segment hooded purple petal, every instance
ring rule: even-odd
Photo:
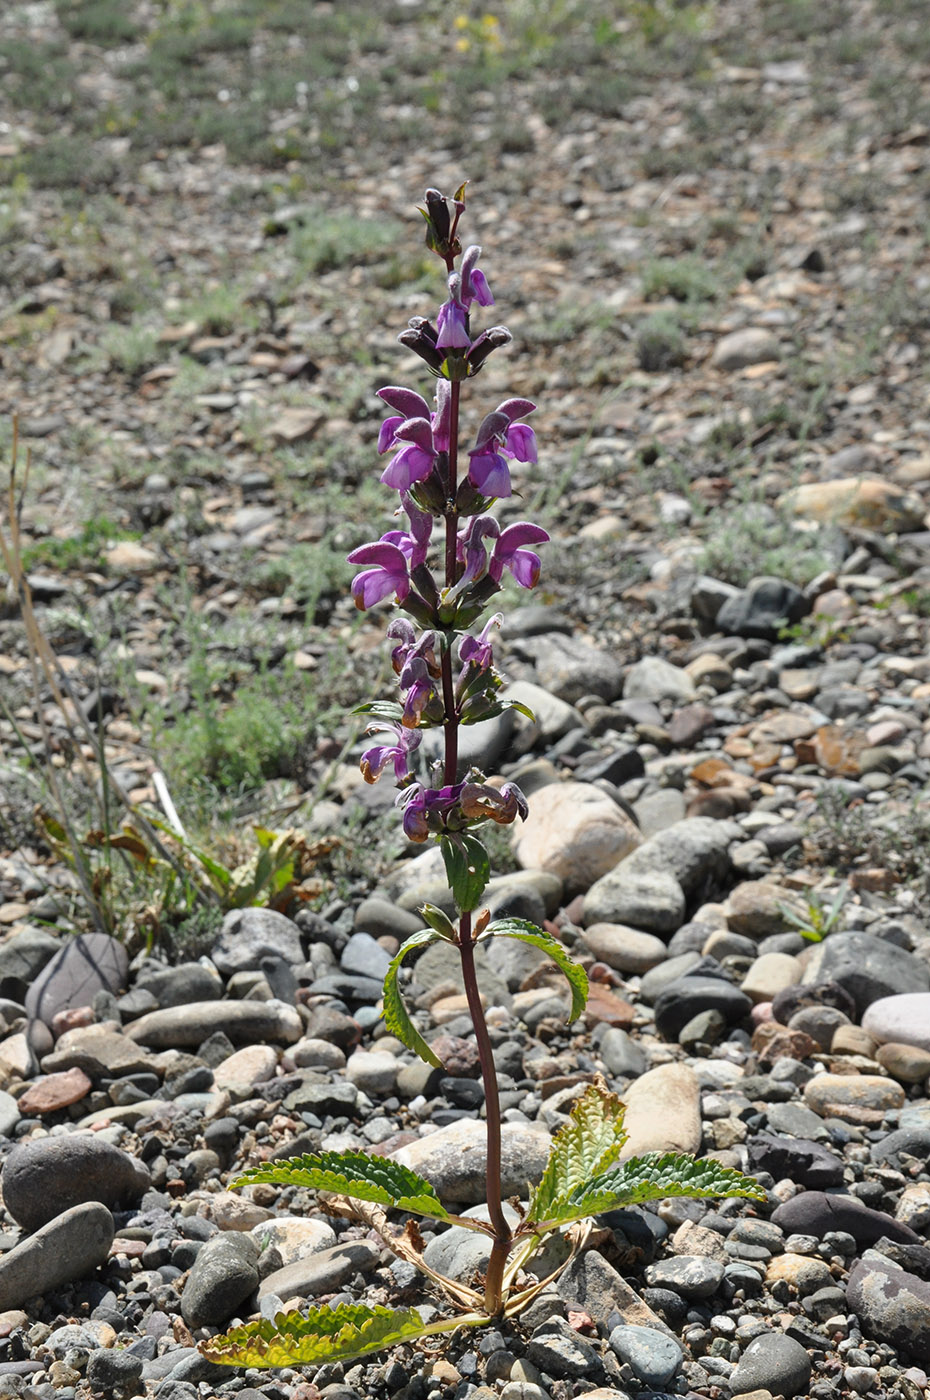
[[[424,417],[428,419],[430,410],[425,400],[419,393],[404,387],[387,386],[378,391],[378,396],[404,418]]]

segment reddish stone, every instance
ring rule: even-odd
[[[452,1035],[440,1035],[431,1042],[431,1048],[442,1063],[444,1071],[451,1076],[461,1078],[478,1078],[481,1072],[477,1046],[472,1042]]]
[[[91,1091],[92,1082],[80,1068],[75,1068],[48,1075],[36,1081],[22,1096],[18,1102],[19,1110],[24,1117],[53,1113],[81,1100]]]
[[[62,1035],[68,1031],[76,1028],[89,1026],[94,1023],[95,1018],[92,1006],[81,1006],[63,1010],[55,1014],[52,1019],[51,1026],[52,1033],[56,1040]]]
[[[602,1023],[612,1027],[628,1030],[632,1026],[635,1015],[634,1007],[601,984],[589,982],[589,993],[587,1005],[584,1012],[584,1022],[589,1029]]]

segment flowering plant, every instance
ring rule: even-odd
[[[536,462],[536,436],[525,420],[536,406],[525,398],[509,398],[483,416],[468,448],[460,448],[461,390],[512,336],[502,325],[474,332],[472,310],[494,305],[477,246],[462,248],[457,231],[465,209],[464,184],[451,199],[430,188],[425,197],[426,242],[445,265],[447,294],[434,321],[416,316],[398,339],[422,359],[436,383],[432,406],[414,389],[387,386],[378,395],[392,412],[382,423],[377,450],[389,458],[380,480],[398,494],[401,525],[348,555],[359,570],[351,584],[356,606],[366,610],[392,596],[400,614],[387,627],[401,699],[361,705],[372,743],[361,755],[361,774],[370,783],[393,771],[405,835],[414,843],[438,841],[456,911],[454,919],[430,904],[420,910],[425,926],[404,943],[390,964],[384,984],[383,1015],[387,1028],[429,1065],[442,1065],[406,1010],[398,985],[399,969],[408,954],[440,939],[457,952],[485,1089],[487,1220],[452,1215],[430,1182],[396,1161],[358,1151],[323,1152],[249,1168],[233,1185],[269,1183],[310,1187],[336,1197],[381,1233],[397,1254],[414,1263],[455,1308],[455,1315],[426,1322],[417,1309],[346,1304],[266,1317],[200,1344],[210,1360],[250,1366],[279,1366],[356,1357],[401,1342],[517,1314],[551,1281],[531,1273],[533,1257],[548,1233],[566,1235],[569,1257],[584,1244],[591,1216],[631,1203],[678,1195],[766,1197],[756,1182],[718,1164],[672,1153],[650,1153],[622,1162],[624,1104],[600,1081],[587,1088],[553,1142],[548,1164],[514,1225],[505,1212],[502,1197],[501,1111],[496,1072],[476,974],[475,947],[493,936],[514,938],[544,951],[567,977],[571,992],[570,1021],[580,1016],[587,998],[587,977],[554,936],[519,918],[492,919],[481,901],[490,877],[490,859],[477,831],[488,820],[505,825],[528,815],[527,803],[516,784],[496,781],[459,763],[459,729],[522,706],[506,698],[494,663],[492,635],[504,619],[495,613],[475,632],[507,569],[524,589],[536,586],[541,567],[536,548],[549,538],[539,525],[523,520],[501,527],[490,511],[496,501],[513,496],[509,462]],[[438,1274],[424,1261],[419,1231],[411,1221],[400,1235],[390,1230],[387,1208],[480,1232],[487,1239],[488,1255],[482,1287],[475,1288]],[[443,757],[427,780],[416,770],[422,730],[442,728]]]

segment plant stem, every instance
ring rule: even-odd
[[[501,1181],[501,1121],[499,1091],[491,1044],[477,981],[471,911],[463,911],[460,918],[458,942],[465,990],[476,1038],[482,1079],[485,1087],[487,1136],[486,1191],[490,1222],[494,1233],[485,1284],[485,1306],[490,1316],[497,1316],[503,1308],[503,1276],[510,1250],[512,1232],[503,1213]],[[457,579],[457,514],[456,509],[460,382],[451,383],[450,406],[450,437],[445,524],[445,587],[452,587]],[[449,636],[442,655],[441,666],[444,709],[444,782],[451,785],[457,781],[459,716],[456,708],[451,643]]]
[[[445,519],[445,587],[452,587],[456,581],[457,565],[457,513],[454,506],[457,488],[457,462],[459,407],[461,384],[457,381],[451,383],[450,406],[450,443],[448,457],[447,503]],[[445,713],[444,732],[445,745],[444,782],[449,785],[456,783],[458,763],[458,716],[456,712],[451,645],[450,637],[441,658],[443,700]]]
[[[508,1255],[512,1232],[503,1212],[501,1181],[502,1162],[500,1100],[492,1049],[482,1006],[475,965],[474,945],[471,935],[471,913],[461,914],[459,946],[466,997],[475,1032],[482,1080],[485,1086],[487,1135],[486,1190],[490,1222],[494,1230],[494,1241],[486,1275],[486,1307],[493,1316],[499,1312],[502,1304],[501,1288],[502,1276]]]

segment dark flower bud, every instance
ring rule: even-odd
[[[485,329],[472,343],[467,353],[468,366],[470,375],[477,373],[486,359],[494,350],[510,343],[512,339],[512,335],[505,327],[498,326]]]
[[[437,375],[441,373],[443,358],[441,352],[437,351],[434,342],[422,329],[412,328],[401,333],[397,340],[424,360],[431,371]]]

